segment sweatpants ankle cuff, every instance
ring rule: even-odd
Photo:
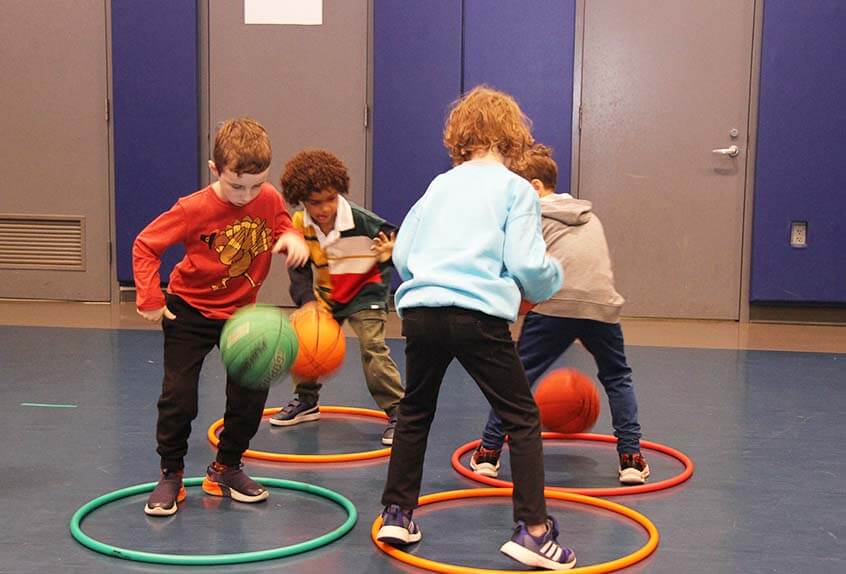
[[[180,459],[179,460],[169,459],[163,459],[162,458],[160,468],[167,472],[180,472],[184,470],[184,461]]]

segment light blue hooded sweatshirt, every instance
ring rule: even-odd
[[[407,215],[400,228],[393,251],[394,264],[403,282],[395,294],[396,307],[400,317],[407,308],[455,306],[478,311],[513,322],[516,318],[521,297],[533,302],[545,301],[562,287],[563,273],[559,263],[548,256],[541,231],[540,205],[536,193],[529,183],[497,162],[478,160],[465,162],[436,177]]]

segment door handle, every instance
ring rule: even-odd
[[[732,145],[727,148],[712,149],[712,152],[716,154],[732,157],[736,157],[740,151],[739,147],[736,145]]]

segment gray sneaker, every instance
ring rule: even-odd
[[[381,441],[383,445],[391,446],[393,443],[395,433],[395,429],[397,421],[396,414],[390,417],[388,422],[382,434]]]
[[[320,419],[319,403],[309,404],[304,403],[298,398],[294,398],[288,403],[276,414],[269,419],[270,424],[276,426],[291,426],[309,421],[315,421]]]
[[[144,509],[145,513],[152,516],[168,516],[177,512],[178,508],[178,503],[182,502],[186,497],[186,492],[182,481],[183,475],[183,471],[167,471],[163,469],[161,472],[161,477],[155,488],[150,495]]]

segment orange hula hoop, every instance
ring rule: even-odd
[[[280,453],[248,449],[243,453],[244,457],[276,462],[313,463],[336,463],[376,459],[390,456],[391,448],[387,447],[381,449],[351,453],[331,454],[322,455],[318,454],[310,455]],[[382,420],[388,420],[388,416],[384,412],[365,408],[337,406],[320,406],[320,413],[349,415],[370,417]],[[218,432],[223,426],[224,421],[222,417],[213,423],[207,431],[208,441],[217,448],[219,444]],[[280,411],[281,407],[264,408],[263,416],[273,415]]]
[[[577,574],[603,574],[627,567],[645,559],[656,550],[660,539],[659,531],[647,517],[630,508],[617,503],[602,499],[569,492],[564,492],[547,488],[544,492],[547,498],[578,503],[605,509],[630,519],[642,527],[648,533],[648,540],[641,548],[625,556],[614,560],[582,567],[578,567],[567,571]],[[485,569],[454,565],[427,559],[405,552],[397,548],[378,541],[376,536],[381,525],[381,517],[377,517],[371,528],[371,539],[380,550],[399,561],[424,569],[445,574],[513,574],[517,570],[505,570]],[[418,502],[419,506],[445,501],[481,497],[511,497],[512,488],[476,488],[435,493],[421,497]],[[549,570],[536,571],[533,572],[558,572]]]

